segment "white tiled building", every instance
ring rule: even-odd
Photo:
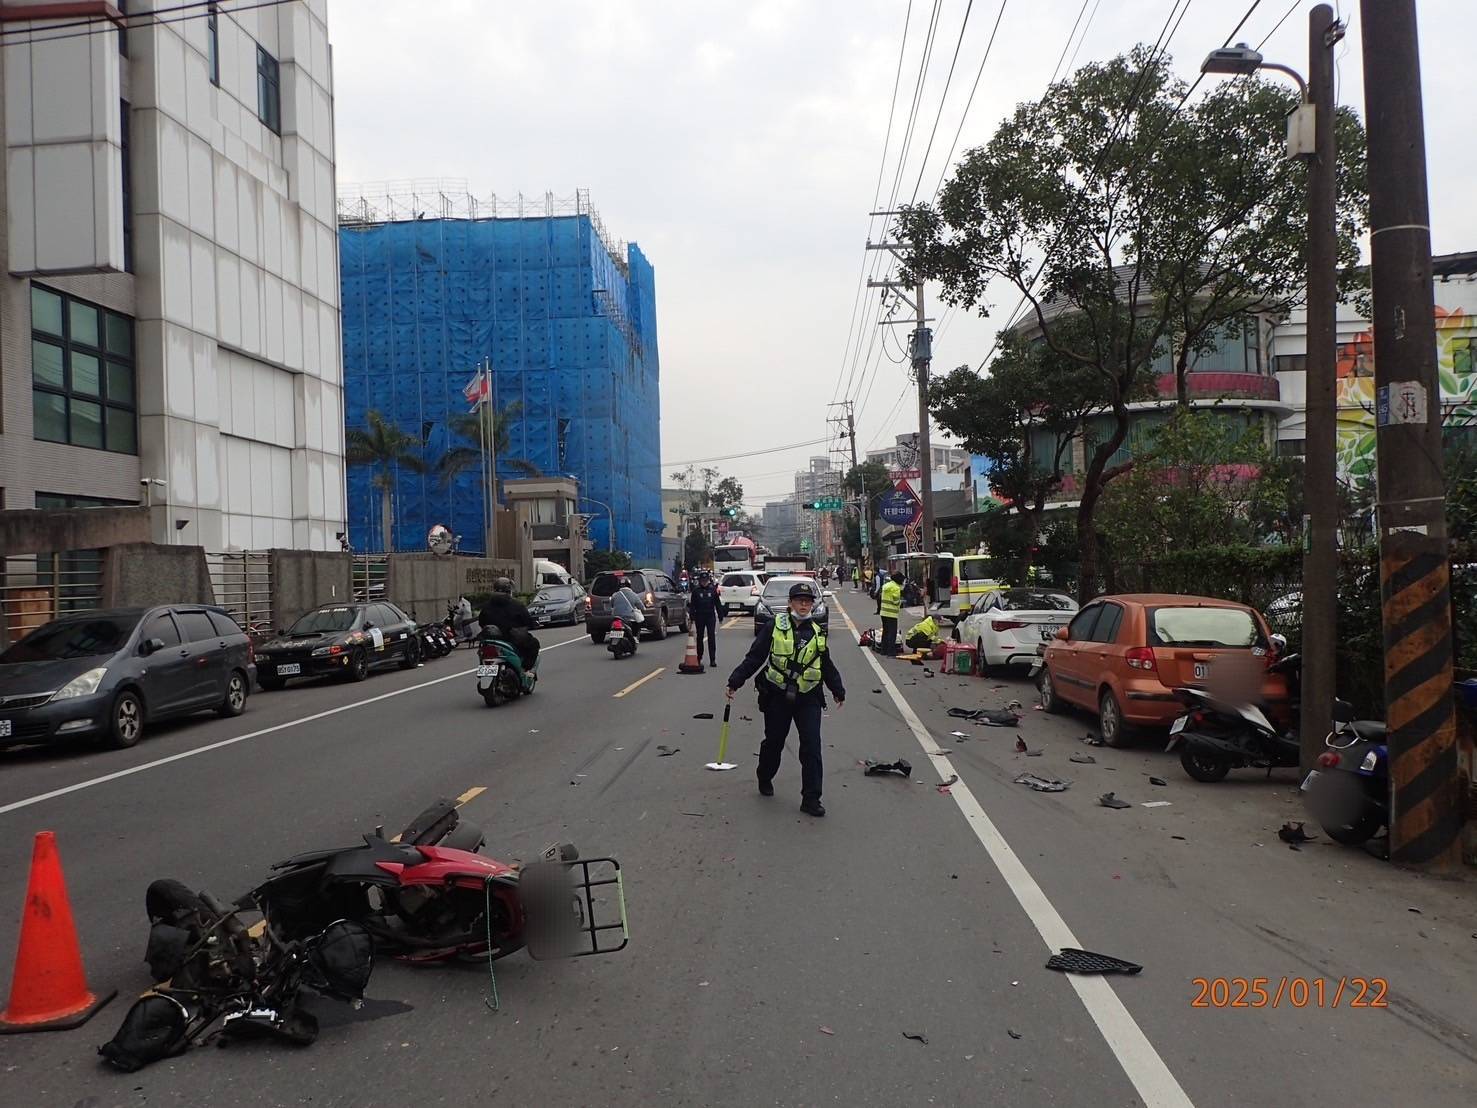
[[[0,182],[0,250],[8,264],[0,295],[0,502],[6,509],[152,501],[154,539],[219,549],[334,548],[344,527],[343,432],[331,60],[324,0],[302,0],[238,10],[242,0],[184,8],[168,22],[126,21],[110,3],[73,3],[43,22],[24,18],[40,0],[7,0],[1,9],[6,169]]]

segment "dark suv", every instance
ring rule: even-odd
[[[587,631],[595,644],[603,642],[613,620],[611,597],[623,586],[629,587],[638,597],[645,620],[643,627],[653,639],[663,639],[669,627],[674,626],[681,632],[686,633],[689,625],[687,598],[669,575],[657,569],[605,571],[596,576],[585,600],[585,619]]]
[[[242,713],[255,675],[253,650],[245,631],[223,610],[212,606],[179,605],[95,611],[65,615],[35,630],[0,654],[0,746],[63,740],[74,737],[99,739],[115,747],[132,747],[142,735],[145,722],[213,708],[224,717]]]

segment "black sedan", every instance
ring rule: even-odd
[[[31,632],[0,655],[0,746],[91,738],[119,748],[133,746],[141,737],[146,722],[212,708],[225,717],[242,713],[255,672],[249,638],[223,609],[203,606],[166,606],[96,611],[65,615]]]
[[[395,663],[404,669],[414,668],[422,660],[416,622],[388,601],[363,604],[324,605],[303,615],[288,630],[262,644],[257,650],[258,680],[264,690],[281,689],[287,680],[298,677],[339,675],[354,681],[364,680],[372,669]]]
[[[778,576],[767,579],[754,610],[754,636],[759,636],[774,619],[776,613],[784,611],[788,606],[789,589],[795,584],[803,582],[815,586],[815,582],[808,577],[794,576]],[[829,612],[824,598],[831,593],[818,589],[819,596],[812,611],[813,617],[825,633],[829,635]]]
[[[566,584],[549,584],[541,586],[528,605],[530,613],[540,626],[548,626],[556,624],[576,624],[584,617],[585,589],[577,583]]]

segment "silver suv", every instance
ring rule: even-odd
[[[602,572],[595,577],[585,602],[585,621],[587,630],[594,643],[601,643],[610,629],[613,618],[611,597],[624,586],[629,587],[638,596],[645,621],[642,628],[654,639],[664,638],[670,626],[685,634],[689,626],[687,598],[670,576],[658,569],[637,570],[617,570]]]

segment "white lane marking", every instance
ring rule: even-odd
[[[1107,981],[1102,978],[1064,974],[1147,1108],[1193,1108],[1193,1103]],[[1062,947],[1083,946],[983,809],[961,777],[948,790],[952,798],[1052,954]],[[926,728],[871,651],[863,651],[925,753],[936,747]],[[930,757],[942,782],[957,772],[946,757]],[[851,633],[858,631],[845,609],[837,605]]]
[[[476,669],[469,669],[303,717],[189,750],[0,806],[1,815],[73,793],[252,739],[370,705],[384,700],[474,674]],[[543,647],[540,653],[545,653],[587,638],[586,634]]]

